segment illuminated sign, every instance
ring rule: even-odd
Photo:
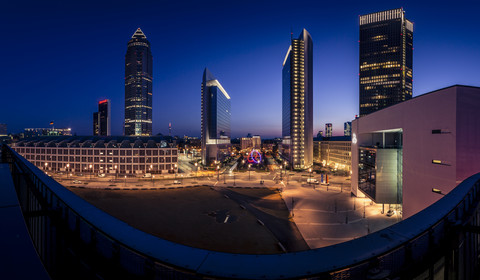
[[[352,143],[355,144],[357,143],[357,138],[355,133],[353,133],[352,138]]]
[[[260,152],[254,149],[253,149],[249,155],[248,160],[249,163],[253,163],[258,164],[260,163],[262,159],[261,154]]]
[[[98,105],[99,104],[102,104],[108,102],[108,99],[103,100],[99,101]]]

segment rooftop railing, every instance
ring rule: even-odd
[[[436,279],[441,275],[445,279],[478,279],[478,264],[480,246],[479,229],[480,173],[468,178],[437,202],[415,215],[392,226],[357,239],[331,246],[306,251],[271,255],[252,255],[217,252],[190,247],[165,240],[138,230],[100,210],[66,189],[7,146],[3,145],[2,161],[9,164],[16,191],[31,238],[41,260],[53,279],[69,279],[73,276],[85,279],[124,279],[128,278],[145,279],[223,279],[227,278],[248,279],[291,279],[295,278],[316,279]]]

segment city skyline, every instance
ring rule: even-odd
[[[195,3],[152,3],[152,8],[127,20],[121,17],[130,9],[145,9],[146,3],[139,8],[112,6],[102,2],[94,13],[88,9],[91,3],[67,4],[49,3],[44,7],[34,3],[24,8],[8,2],[6,9],[10,12],[3,17],[5,30],[17,30],[8,37],[15,42],[15,52],[22,52],[21,57],[7,57],[3,86],[7,103],[18,104],[26,98],[31,102],[24,105],[26,114],[15,114],[19,107],[10,106],[0,113],[0,122],[8,124],[9,132],[20,132],[26,127],[45,127],[50,120],[54,120],[57,127],[70,127],[79,135],[89,135],[91,130],[91,113],[95,102],[107,98],[112,99],[112,135],[122,135],[123,71],[125,38],[139,27],[148,34],[155,54],[154,65],[158,70],[154,75],[153,90],[156,95],[153,106],[158,109],[153,112],[153,134],[168,134],[168,123],[172,122],[172,135],[200,136],[200,101],[198,94],[199,75],[207,64],[229,88],[229,92],[238,97],[232,104],[232,137],[239,137],[251,133],[267,138],[281,135],[281,78],[279,74],[290,32],[298,33],[304,27],[317,39],[314,49],[314,131],[322,130],[322,126],[328,122],[333,123],[334,135],[343,135],[341,128],[344,122],[352,120],[358,112],[358,15],[402,7],[415,22],[414,55],[415,76],[413,84],[413,96],[455,84],[478,85],[480,55],[477,50],[480,45],[479,39],[467,35],[475,32],[473,2],[460,2],[454,7],[440,3],[434,5],[410,3],[352,3],[346,7],[333,4],[322,5],[306,1],[309,12],[300,16],[300,9],[290,7],[287,2],[280,2],[273,8],[267,3],[260,3],[258,11],[250,12],[247,5],[220,4],[214,5],[222,19],[222,27],[212,20],[202,19],[209,29],[215,31],[218,40],[214,48],[204,46],[198,27],[180,22],[190,18],[193,23],[198,10],[206,9]],[[100,33],[93,44],[87,40],[95,30]],[[243,25],[243,14],[248,14],[250,23]],[[449,21],[442,20],[437,14],[449,14]],[[254,25],[268,32],[252,32]],[[13,46],[5,45],[6,53],[13,53]],[[161,108],[163,103],[174,104],[171,108]],[[59,108],[65,100],[72,105]],[[59,81],[54,84],[49,83],[53,77]],[[50,41],[49,49],[43,45]],[[285,14],[292,14],[286,21]],[[71,63],[63,63],[67,57]]]

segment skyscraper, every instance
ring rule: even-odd
[[[142,30],[138,28],[128,43],[127,52],[125,56],[125,111],[124,134],[127,136],[148,136],[152,134],[152,67],[153,65],[150,44]]]
[[[313,44],[311,36],[306,29],[303,29],[298,39],[291,39],[291,43],[283,63],[282,78],[282,154],[292,167],[296,169],[303,169],[307,168],[313,164]]]
[[[95,135],[106,136],[110,136],[111,134],[111,107],[110,100],[106,99],[98,102],[98,112],[93,113],[93,134]]]
[[[94,112],[93,115],[93,135],[98,136],[96,135],[100,135],[99,132],[99,112]]]
[[[345,122],[344,125],[344,136],[351,136],[351,132],[352,128],[351,129],[352,123],[353,122]]]
[[[326,123],[325,126],[325,137],[332,137],[333,133],[333,128],[332,123]]]
[[[359,102],[360,104],[360,117],[406,100],[411,99],[412,95],[412,79],[413,27],[413,23],[405,18],[405,12],[400,8],[360,16],[360,82]]]
[[[230,130],[231,110],[230,97],[220,83],[206,67],[203,74],[201,93],[202,97],[201,118],[202,154],[202,164],[207,165],[211,164],[214,161],[219,161],[229,154],[230,144]]]

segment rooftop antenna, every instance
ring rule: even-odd
[[[172,127],[171,126],[171,122],[169,122],[169,136],[171,136]]]
[[[293,28],[291,26],[291,40],[293,40]]]

